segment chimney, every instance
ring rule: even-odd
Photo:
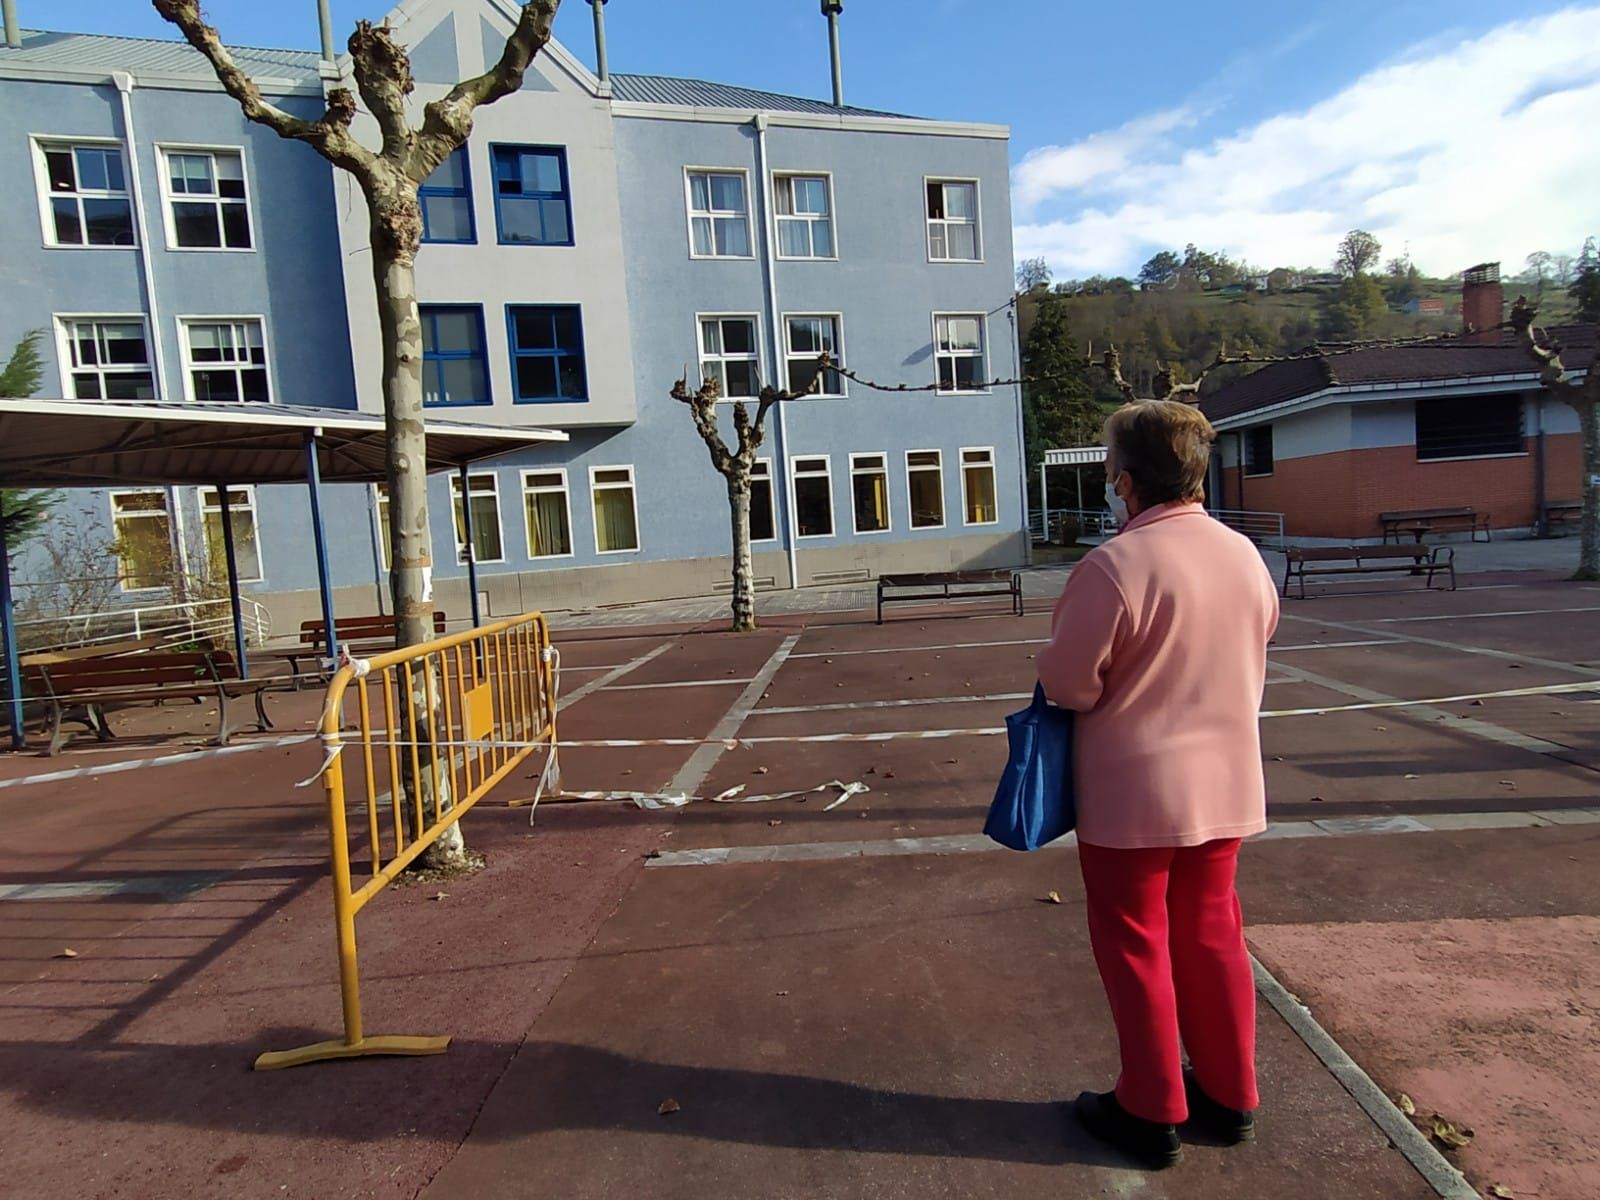
[[[336,61],[336,55],[331,20],[329,0],[318,0],[318,6],[321,46],[321,57],[323,62],[332,63]]]
[[[603,86],[609,86],[609,76],[607,58],[607,48],[604,17],[604,6],[607,0],[589,0],[593,13],[596,54],[597,76],[599,83]]]
[[[21,36],[16,13],[15,0],[0,0],[0,8],[3,8],[3,16],[5,45],[9,48],[16,49],[21,47]]]
[[[1484,263],[1470,268],[1463,273],[1462,302],[1462,333],[1468,336],[1478,335],[1475,340],[1498,340],[1499,328],[1504,319],[1504,304],[1499,263]]]
[[[843,0],[821,0],[821,12],[828,19],[833,91],[832,103],[836,107],[843,107],[842,73],[838,27],[838,18],[843,8]]]

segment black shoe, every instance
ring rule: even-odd
[[[1181,1145],[1175,1126],[1141,1119],[1127,1112],[1119,1103],[1114,1092],[1102,1093],[1083,1092],[1075,1101],[1073,1111],[1080,1124],[1090,1133],[1113,1146],[1146,1167],[1153,1169],[1164,1169],[1177,1163],[1181,1155]]]
[[[1229,1146],[1254,1140],[1256,1135],[1254,1113],[1227,1108],[1209,1097],[1199,1085],[1192,1068],[1185,1068],[1183,1076],[1191,1120]]]

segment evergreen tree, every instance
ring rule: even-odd
[[[1084,347],[1073,337],[1068,316],[1068,299],[1050,296],[1041,298],[1037,313],[1021,351],[1024,375],[1040,381],[1025,384],[1023,403],[1025,444],[1029,470],[1036,470],[1046,449],[1096,443],[1100,435],[1104,410],[1094,401],[1084,362]]]
[[[1577,319],[1582,322],[1600,322],[1600,254],[1597,250],[1595,238],[1590,237],[1585,242],[1574,269],[1576,274],[1568,288],[1568,295],[1577,306]]]
[[[16,489],[0,489],[0,512],[3,516],[7,544],[12,553],[42,529],[49,511],[61,498],[60,493],[52,491],[28,491]],[[0,377],[0,397],[22,398],[32,396],[42,383],[44,372],[39,346],[44,334],[42,330],[33,330],[24,335],[14,349]]]

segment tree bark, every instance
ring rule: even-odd
[[[733,555],[732,628],[735,632],[754,631],[757,627],[750,522],[751,484],[750,466],[739,456],[727,475],[727,491],[730,507]]]

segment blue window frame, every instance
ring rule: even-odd
[[[474,243],[476,238],[467,147],[462,145],[453,150],[418,188],[423,222],[423,242],[448,243]]]
[[[496,216],[500,243],[524,245],[573,245],[569,182],[565,151],[559,147],[497,145],[490,148],[494,169]]]
[[[507,306],[514,395],[517,403],[562,403],[585,402],[588,396],[580,310],[577,306]]]
[[[421,305],[419,311],[423,334],[423,376],[424,406],[429,408],[486,405],[492,402],[486,364],[484,327],[481,305]]]

